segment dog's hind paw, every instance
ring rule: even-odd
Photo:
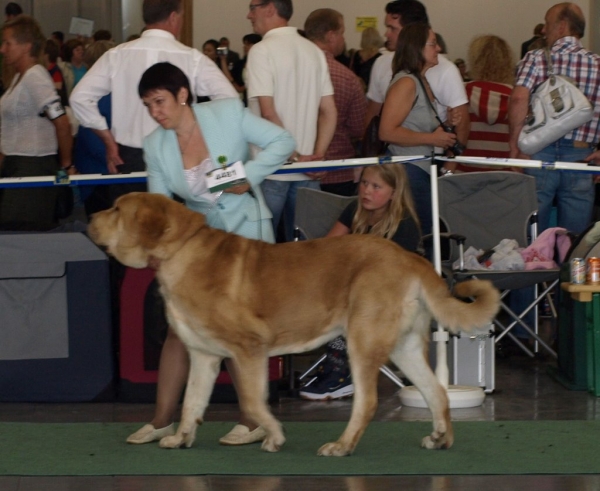
[[[447,440],[445,435],[441,435],[437,438],[433,438],[430,434],[429,436],[424,437],[421,443],[421,447],[428,449],[446,449],[450,448],[451,444]]]
[[[325,444],[318,450],[317,455],[322,456],[347,456],[352,454],[352,450],[338,442],[329,443]]]
[[[268,452],[278,452],[281,448],[281,447],[285,442],[285,438],[282,434],[280,437],[273,437],[267,436],[263,441],[261,447],[262,450]]]
[[[161,448],[172,449],[176,448],[180,448],[184,446],[188,448],[192,446],[193,440],[187,441],[183,436],[177,435],[169,436],[165,437],[160,440],[159,445]]]

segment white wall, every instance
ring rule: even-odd
[[[505,39],[512,47],[517,58],[520,54],[520,44],[531,37],[534,26],[544,20],[545,12],[559,0],[424,0],[433,28],[443,36],[448,46],[449,58],[466,57],[468,45],[472,38],[479,34],[495,34]],[[250,0],[194,0],[194,46],[200,49],[204,41],[210,38],[228,37],[234,50],[241,52],[241,38],[246,34],[251,32],[251,26],[246,17]],[[345,16],[347,47],[358,48],[360,41],[360,34],[354,28],[356,16],[376,16],[378,20],[378,29],[383,33],[384,8],[388,0],[294,0],[295,11],[290,24],[301,28],[308,14],[314,9],[327,7],[340,11]],[[595,27],[597,14],[591,15],[591,4],[596,4],[599,0],[579,0],[575,2],[583,9],[587,22],[586,37],[582,40],[588,48],[593,49],[588,43],[589,38],[595,40]],[[596,51],[600,51],[600,46],[596,46]]]
[[[68,33],[72,17],[76,16],[94,20],[94,30],[103,29],[109,29],[117,41],[121,40],[120,35],[121,16],[116,14],[122,0],[21,0],[16,2],[21,5],[25,14],[33,16],[39,23],[44,34],[49,37],[53,31],[62,31],[65,35],[65,40],[75,36]],[[4,22],[4,9],[9,0],[0,0],[0,22]],[[141,0],[138,9],[141,13]]]
[[[544,13],[559,0],[423,0],[427,8],[433,28],[442,35],[448,44],[450,58],[466,58],[468,44],[475,35],[491,33],[501,36],[511,44],[517,57],[520,53],[520,44],[531,37],[533,28],[538,23],[543,22]],[[246,16],[250,0],[194,0],[194,45],[199,49],[206,39],[226,36],[230,38],[234,50],[241,52],[241,38],[252,30]],[[359,47],[360,35],[354,28],[356,17],[367,16],[377,17],[379,30],[383,33],[384,8],[388,0],[294,0],[295,13],[291,20],[292,25],[301,28],[308,14],[316,8],[330,7],[341,12],[345,15],[347,44],[349,48]],[[67,31],[74,6],[83,7],[84,13],[94,18],[88,11],[90,0],[20,0],[20,4],[27,14],[33,12],[48,32],[56,29]],[[141,15],[142,0],[101,0],[111,6],[100,17],[111,17],[111,26],[116,26],[121,13],[123,26],[123,38],[140,31],[143,26]],[[600,52],[600,0],[575,0],[585,13],[587,22],[586,35],[583,40],[584,45],[593,51]],[[119,30],[113,27],[113,34],[119,42]],[[0,8],[4,8],[8,0],[0,0]],[[97,19],[99,26],[108,22],[103,19]]]

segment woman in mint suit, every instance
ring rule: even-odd
[[[188,208],[206,215],[207,222],[210,226],[252,239],[274,242],[271,214],[264,201],[260,188],[263,179],[277,170],[295,150],[295,142],[291,134],[282,128],[252,114],[237,98],[225,99],[194,105],[188,79],[180,69],[169,63],[157,63],[148,69],[140,80],[139,93],[150,114],[161,125],[143,141],[144,157],[147,166],[149,192],[182,198]],[[189,361],[185,346],[170,328],[160,358],[157,392],[157,404],[153,420],[128,438],[129,443],[147,443],[175,433],[173,419],[188,375]],[[247,181],[221,192],[213,193],[208,189],[206,175],[209,171],[238,161],[243,162]],[[262,440],[266,434],[242,413],[238,426],[220,440],[222,444],[239,445]],[[228,368],[235,380],[232,365],[228,363]]]

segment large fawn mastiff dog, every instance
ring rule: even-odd
[[[355,392],[352,413],[348,426],[338,440],[321,446],[318,455],[343,456],[352,453],[376,410],[379,367],[391,359],[423,394],[433,416],[433,432],[422,440],[422,446],[430,449],[447,448],[454,443],[446,392],[430,369],[426,356],[431,316],[452,331],[469,331],[489,323],[498,310],[499,294],[488,281],[467,281],[456,286],[457,296],[475,298],[469,303],[454,298],[428,261],[403,249],[391,241],[366,235],[356,235],[274,245],[244,238],[209,227],[203,216],[163,196],[149,193],[131,193],[118,199],[113,208],[94,215],[89,230],[92,239],[125,265],[135,268],[154,267],[167,308],[168,321],[189,350],[191,365],[181,421],[176,434],[162,439],[159,446],[167,448],[189,447],[194,443],[197,425],[201,423],[223,358],[231,358],[238,372],[237,388],[240,404],[251,418],[265,429],[267,435],[262,444],[263,450],[277,452],[285,441],[281,426],[267,407],[267,357],[311,350],[340,335],[346,336]]]

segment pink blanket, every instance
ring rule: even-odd
[[[557,251],[559,260],[562,264],[571,245],[571,239],[567,234],[567,230],[559,227],[554,228],[550,228],[541,233],[537,239],[529,246],[520,252],[525,262],[525,270],[546,269],[551,269],[559,267],[554,260],[556,250]]]

